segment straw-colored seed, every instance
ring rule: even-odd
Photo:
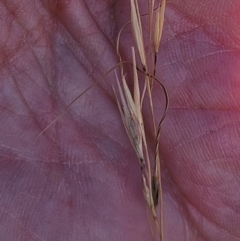
[[[146,69],[146,59],[144,47],[143,38],[142,27],[141,23],[141,19],[139,11],[138,4],[137,0],[131,0],[131,18],[132,30],[134,38],[136,43],[137,49],[139,53],[141,62],[142,65],[144,70]]]

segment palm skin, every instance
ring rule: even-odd
[[[123,1],[46,1],[33,1],[1,0],[0,45],[1,80],[0,171],[1,214],[0,223],[0,240],[8,241],[45,240],[71,241],[80,240],[152,240],[147,218],[145,202],[143,199],[139,165],[123,127],[111,88],[115,81],[113,72],[105,78],[104,74],[116,64],[115,43],[118,31],[129,19],[129,1]],[[163,126],[161,138],[161,155],[163,162],[164,219],[165,241],[173,240],[184,241],[234,241],[240,239],[239,166],[239,97],[238,73],[239,57],[238,13],[240,3],[236,0],[230,2],[222,1],[173,0],[168,2],[163,38],[159,55],[157,76],[164,82],[169,93],[170,105],[167,117]],[[42,134],[38,136],[45,127],[64,111],[66,107],[74,98],[91,84],[104,78],[104,82],[94,87],[76,101],[58,121]],[[125,34],[122,41],[127,43],[131,35]]]

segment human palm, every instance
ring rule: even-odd
[[[112,91],[111,86],[115,84],[115,77],[113,73],[105,76],[106,72],[118,63],[115,48],[118,31],[129,19],[129,1],[65,1],[28,1],[2,0],[0,5],[1,15],[0,32],[1,90],[0,101],[1,105],[0,146],[1,161],[0,188],[1,197],[0,240],[8,241],[45,240],[71,241],[80,240],[152,240],[141,183],[141,174],[137,159],[126,135]],[[158,59],[157,76],[165,85],[169,93],[170,105],[162,130],[160,150],[162,160],[165,241],[173,240],[184,241],[240,240],[239,223],[239,196],[239,120],[238,75],[239,55],[238,12],[240,3],[236,0],[230,2],[222,1],[173,0],[167,2],[166,16],[163,36]],[[103,80],[78,99],[66,110],[67,105],[91,84]],[[130,40],[130,34],[124,33],[122,40],[126,45],[122,46],[123,55],[129,55],[124,48]],[[39,136],[43,129],[60,116],[55,123]]]

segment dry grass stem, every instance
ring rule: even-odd
[[[161,4],[156,11],[156,17],[154,33],[154,46],[155,54],[157,54],[159,50],[160,43],[162,35],[163,26],[164,22],[164,16],[166,5],[166,0],[162,0],[161,3]]]
[[[149,3],[149,42],[154,54],[150,51],[146,57],[146,50],[144,45],[141,18],[137,0],[130,0],[131,6],[131,19],[132,33],[133,37],[143,70],[141,71],[136,65],[136,57],[134,47],[132,47],[132,70],[134,87],[132,95],[127,83],[123,65],[120,65],[121,84],[117,77],[118,90],[118,94],[114,91],[122,120],[131,143],[139,160],[140,165],[142,172],[143,194],[159,234],[161,241],[164,241],[163,228],[163,200],[162,193],[161,170],[160,162],[159,143],[162,124],[168,108],[168,97],[166,89],[163,84],[155,78],[157,55],[161,41],[164,19],[164,14],[166,6],[166,0],[162,0],[160,6],[154,11],[155,0],[150,0]],[[166,100],[164,113],[159,123],[156,125],[152,96],[152,92],[155,79],[162,86]],[[150,140],[147,139],[145,131],[142,106],[145,99],[148,103],[150,108],[155,141],[155,147],[154,160],[150,160],[150,156],[148,145],[151,145]],[[119,51],[120,37],[123,30],[129,23],[127,23],[120,31],[117,41],[117,51],[120,61],[122,61],[121,55]],[[140,80],[137,71],[143,72],[144,76],[143,80],[144,84],[142,92],[140,92],[139,83]],[[156,210],[160,202],[160,220]],[[151,38],[151,33],[155,34],[152,42]],[[155,24],[153,28],[153,20],[155,20]],[[147,72],[150,70],[154,71],[151,73]],[[120,98],[117,97],[119,94]]]
[[[152,30],[153,14],[155,2],[155,0],[150,0],[148,1],[149,9],[149,41],[151,44],[152,34]]]

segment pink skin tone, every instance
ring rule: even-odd
[[[137,159],[124,130],[112,91],[112,87],[115,83],[114,72],[105,77],[104,74],[116,64],[115,44],[118,31],[129,19],[129,1],[41,0],[1,0],[0,5],[1,18],[0,23],[0,101],[1,105],[0,124],[0,239],[6,241],[48,241],[109,240],[142,241],[151,240],[145,203],[142,192],[141,174]],[[239,223],[240,203],[239,179],[240,167],[239,123],[240,87],[239,81],[240,53],[239,16],[240,4],[239,0],[225,1],[172,0],[167,3],[166,18],[163,37],[159,55],[157,77],[162,80],[169,92],[170,106],[168,114],[163,126],[160,146],[163,169],[164,214],[165,241],[223,241],[240,239]],[[65,115],[39,137],[39,133],[52,121],[61,114],[69,103],[92,83],[104,78],[104,81],[90,90],[70,107]],[[159,88],[154,97],[155,106],[162,110],[162,93]],[[122,38],[122,44],[129,47],[130,33],[127,28]],[[141,4],[141,13],[148,12],[145,5]],[[123,54],[127,56],[130,49],[122,47]]]

